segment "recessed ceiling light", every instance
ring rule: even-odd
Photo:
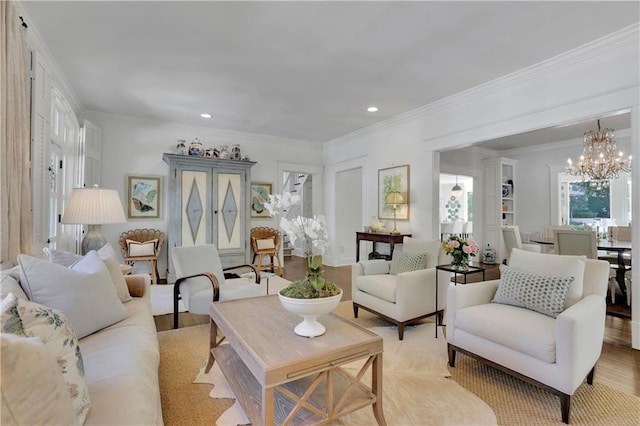
[[[378,108],[374,106],[371,106],[367,108],[367,111],[370,112],[377,112],[378,110]]]
[[[212,115],[207,113],[203,113],[199,115],[203,118],[208,118],[206,119],[212,118]]]

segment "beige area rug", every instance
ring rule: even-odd
[[[222,387],[204,383],[194,383],[194,378],[206,363],[209,344],[209,325],[203,325],[158,333],[161,354],[160,369],[160,383],[164,420],[166,425],[211,425],[221,421],[220,416],[234,405],[234,398],[209,398],[211,391],[220,391]],[[446,388],[440,388],[441,383],[451,384],[453,380],[478,396],[492,408],[498,424],[511,425],[532,425],[561,424],[559,402],[557,397],[477,362],[459,353],[454,368],[447,368],[453,376],[447,379],[436,377],[417,394],[403,394],[400,401],[408,411],[419,408],[434,395],[442,394]],[[640,398],[597,383],[593,386],[583,385],[573,397],[570,421],[572,425],[588,424],[592,425],[637,424],[640,417]],[[457,418],[464,418],[472,415],[456,413],[457,409],[465,411],[473,399],[461,398],[452,394],[443,399],[440,411],[451,412]],[[361,310],[357,323],[365,327],[389,326],[387,322]],[[422,339],[413,331],[422,327],[408,327],[402,344],[407,343],[421,345]],[[385,364],[393,358],[391,345],[386,345],[392,334],[397,342],[397,328],[387,327],[390,334],[389,339],[385,340]],[[342,302],[335,312],[353,320],[351,302]],[[399,424],[391,419],[392,404],[385,400],[384,407],[387,421],[390,426]],[[415,425],[437,424],[428,415],[406,424]],[[393,385],[385,373],[384,387],[387,394]],[[370,416],[371,408],[366,408],[352,415]],[[426,332],[425,341],[433,341],[433,327],[429,326],[430,332]],[[359,418],[354,418],[352,424],[362,424]],[[453,424],[447,418],[439,424]],[[441,336],[438,340],[444,344],[445,340]],[[486,424],[493,424],[494,420],[487,420]]]

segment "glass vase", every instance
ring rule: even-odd
[[[463,270],[467,270],[468,269],[469,259],[467,254],[463,253],[463,254],[456,255],[452,255],[452,257],[451,266],[455,269]]]

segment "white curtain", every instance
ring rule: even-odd
[[[22,25],[17,6],[11,1],[0,1],[0,150],[0,260],[14,262],[19,253],[32,253],[32,222],[30,166],[30,99],[28,57],[26,38],[26,27]]]

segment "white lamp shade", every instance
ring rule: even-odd
[[[391,192],[389,192],[385,197],[385,204],[391,204],[395,205],[400,204],[404,204],[404,199],[401,192],[395,191]]]
[[[65,207],[61,222],[67,224],[87,224],[91,225],[126,222],[126,220],[120,199],[117,190],[101,189],[97,185],[91,188],[74,188]]]

